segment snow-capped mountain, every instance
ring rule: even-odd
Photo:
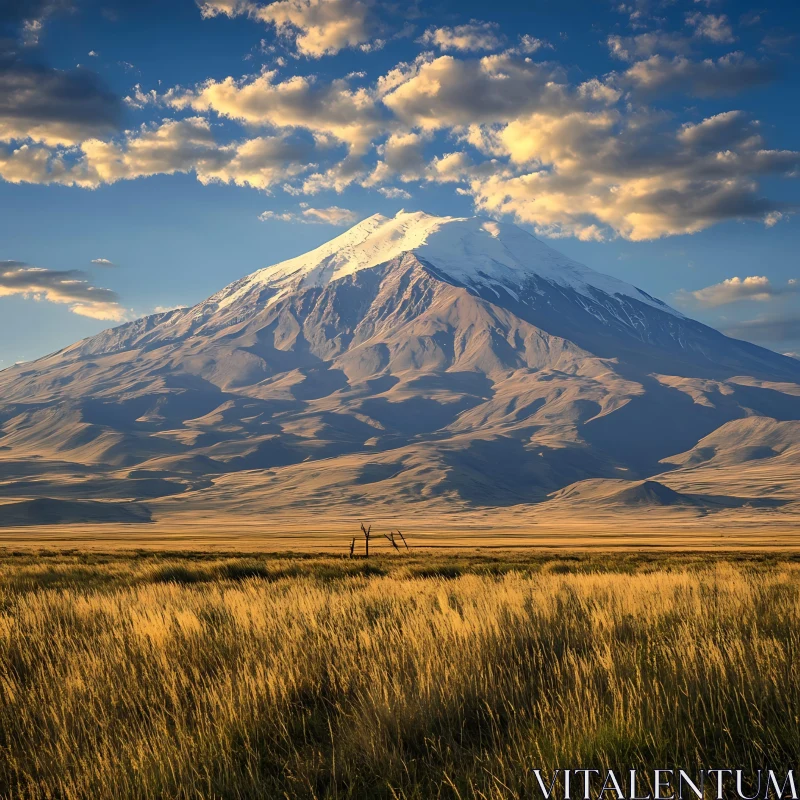
[[[607,347],[606,338],[621,335],[629,340],[627,347],[649,344],[699,357],[710,365],[760,363],[766,358],[772,371],[796,373],[785,358],[749,344],[732,340],[688,318],[640,289],[575,262],[518,227],[481,218],[436,217],[422,213],[399,212],[393,219],[376,214],[316,249],[292,259],[272,265],[240,279],[194,307],[152,316],[124,325],[67,349],[65,353],[102,353],[155,342],[176,341],[197,334],[257,322],[287,299],[305,293],[358,290],[386,271],[388,265],[415,263],[429,279],[467,290],[471,294],[513,311],[541,329],[580,344],[598,355],[614,356],[618,341]]]
[[[393,218],[374,215],[313,251],[247,275],[196,306],[147,317],[92,337],[36,362],[0,372],[2,494],[8,497],[63,496],[151,498],[155,507],[325,508],[344,504],[425,501],[450,507],[535,503],[571,483],[586,479],[648,479],[721,427],[757,415],[781,422],[800,419],[800,362],[727,337],[683,315],[638,288],[574,262],[516,226],[479,218],[440,217],[402,212]],[[797,436],[797,426],[783,426],[781,436]]]

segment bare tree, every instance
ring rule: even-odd
[[[361,525],[361,529],[364,535],[365,539],[365,557],[369,558],[369,543],[371,531],[371,525],[366,529],[362,521]]]
[[[395,538],[398,534],[406,549],[410,550],[407,541],[400,530],[394,531],[382,534],[396,551],[400,553],[400,548]],[[361,521],[360,526],[365,542],[365,557],[369,558],[369,547],[371,536],[371,532],[372,526],[367,526]],[[349,550],[350,558],[354,558],[355,537],[352,537]]]

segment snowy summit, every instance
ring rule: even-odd
[[[394,217],[375,214],[317,248],[302,255],[262,269],[228,287],[213,298],[221,309],[232,304],[256,287],[269,286],[280,289],[271,299],[272,304],[291,290],[324,286],[331,282],[386,263],[406,253],[411,253],[454,282],[473,288],[499,286],[513,296],[534,276],[592,298],[592,289],[608,295],[630,298],[680,317],[678,312],[630,284],[595,271],[569,258],[515,225],[478,217],[439,217],[420,212],[400,212]]]

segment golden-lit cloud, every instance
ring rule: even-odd
[[[69,310],[75,314],[100,320],[122,322],[129,318],[128,312],[121,306],[117,294],[111,290],[94,286],[85,279],[84,273],[76,270],[51,270],[32,266],[21,261],[0,261],[0,297],[16,295],[39,301],[45,301],[69,306]]]
[[[616,108],[593,111],[574,111],[562,114],[530,114],[499,127],[481,128],[468,132],[466,140],[489,155],[506,159],[507,167],[496,166],[488,175],[461,164],[460,176],[479,209],[490,214],[510,215],[549,235],[571,235],[583,239],[605,238],[611,233],[636,241],[701,231],[724,219],[751,219],[773,224],[782,212],[780,205],[764,199],[757,191],[758,176],[794,174],[800,166],[799,152],[765,150],[756,124],[740,113],[721,115],[674,130],[665,127],[659,117],[632,116]],[[453,178],[439,161],[433,164],[446,180]]]
[[[420,43],[445,51],[489,51],[499,49],[505,43],[505,37],[500,33],[498,24],[484,21],[473,20],[468,23],[451,27],[445,26],[428,28],[420,38]]]
[[[571,90],[560,70],[556,67],[507,54],[500,54],[476,59],[462,59],[452,56],[442,56],[432,59],[424,56],[411,63],[398,66],[379,81],[378,86],[384,104],[406,125],[431,130],[494,122],[508,122],[535,108],[563,111],[580,102],[577,93]]]
[[[205,0],[200,4],[202,16],[211,17],[220,15],[233,16],[245,16],[274,26],[279,34],[293,42],[298,53],[313,58],[319,58],[325,55],[333,55],[346,48],[366,46],[373,40],[372,3],[367,0],[279,0],[264,5],[246,0]]]
[[[793,278],[783,285],[773,285],[766,276],[749,276],[744,278],[732,277],[714,285],[690,292],[683,291],[679,293],[679,298],[685,302],[693,301],[697,305],[705,307],[716,307],[746,300],[766,302],[780,296],[800,292],[800,283]]]
[[[730,22],[722,15],[697,13],[677,32],[654,30],[606,39],[612,54],[623,62],[619,70],[575,82],[562,65],[530,54],[553,48],[542,40],[523,35],[516,46],[486,56],[468,54],[507,45],[494,24],[474,21],[462,25],[431,27],[422,34],[422,43],[451,53],[424,52],[369,81],[364,72],[350,71],[344,78],[325,79],[312,75],[283,76],[280,67],[239,78],[229,76],[162,91],[135,86],[125,103],[137,113],[168,109],[173,118],[150,122],[112,136],[81,132],[77,140],[54,134],[0,143],[0,176],[8,182],[55,183],[88,188],[155,175],[191,173],[203,184],[219,182],[302,198],[360,187],[405,200],[415,185],[448,184],[461,196],[471,197],[477,211],[526,223],[543,235],[598,239],[618,237],[639,241],[699,232],[725,220],[758,220],[770,228],[794,210],[794,205],[765,197],[759,186],[766,177],[792,177],[800,172],[800,152],[770,149],[758,122],[737,108],[705,117],[677,118],[652,106],[655,98],[677,92],[687,95],[722,95],[762,83],[774,75],[773,65],[736,51],[703,60],[695,55],[704,40],[724,44]],[[328,52],[326,43],[311,44],[317,22],[333,37],[339,16],[363,21],[364,30],[351,38],[341,30],[334,49],[363,43],[373,5],[356,2],[284,0],[264,6],[245,0],[210,0],[200,5],[204,16],[249,16],[295,35],[298,49]],[[310,213],[286,214],[308,221]]]
[[[308,77],[296,76],[284,81],[277,80],[277,72],[263,72],[254,78],[237,81],[232,76],[220,81],[208,81],[192,90],[176,90],[169,93],[164,100],[177,109],[191,109],[197,112],[213,111],[220,115],[250,125],[271,126],[279,128],[302,128],[324,136],[330,136],[351,146],[353,150],[363,152],[383,130],[382,116],[372,95],[363,88],[353,89],[345,79],[324,83]]]
[[[285,136],[259,137],[222,146],[216,141],[209,121],[199,116],[180,120],[167,120],[155,125],[145,125],[121,138],[108,141],[92,139],[83,142],[76,152],[65,154],[34,146],[24,146],[14,151],[0,151],[0,175],[9,182],[57,183],[88,188],[155,175],[194,172],[201,183],[221,182],[267,190],[275,184],[298,175],[312,167],[313,143],[292,139]]]
[[[641,96],[654,97],[660,95],[679,92],[699,97],[710,97],[736,94],[744,89],[765,84],[774,78],[775,70],[773,64],[746,56],[743,52],[736,51],[715,59],[694,60],[681,55],[670,58],[658,55],[636,62],[619,77],[620,84]]]
[[[359,220],[360,214],[351,210],[335,206],[323,208],[306,207],[300,212],[284,212],[266,211],[259,215],[260,221],[270,221],[275,220],[287,222],[297,222],[309,224],[326,224],[338,226],[351,225]]]
[[[694,12],[687,14],[686,20],[688,25],[694,28],[694,35],[701,38],[705,38],[718,44],[731,43],[735,40],[730,22],[727,16],[723,14],[718,15],[699,12]]]

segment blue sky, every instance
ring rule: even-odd
[[[795,212],[800,194],[800,96],[797,59],[800,10],[797,3],[724,0],[541,0],[529,3],[379,3],[368,0],[175,0],[171,3],[103,0],[12,0],[0,9],[0,323],[0,367],[38,357],[111,325],[164,308],[198,302],[242,275],[316,246],[365,216],[407,209],[454,215],[479,214],[513,220],[587,265],[630,281],[701,321],[782,352],[800,352],[800,220]]]

